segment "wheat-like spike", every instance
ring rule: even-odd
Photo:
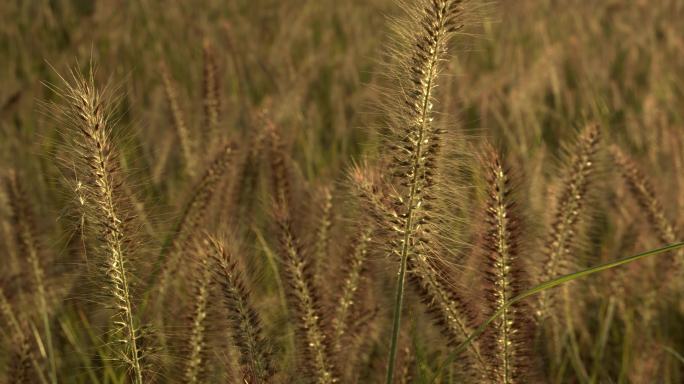
[[[17,242],[22,253],[26,257],[30,267],[33,283],[36,289],[38,305],[43,324],[43,329],[45,335],[48,359],[50,364],[50,376],[53,383],[57,383],[57,378],[56,357],[54,353],[48,303],[45,285],[45,273],[39,255],[39,245],[35,234],[35,230],[33,222],[33,214],[24,189],[14,170],[10,170],[6,178],[6,187],[13,216],[13,220],[15,225]]]
[[[194,283],[193,310],[190,320],[190,335],[187,341],[187,354],[185,368],[183,374],[183,382],[189,384],[195,384],[203,382],[207,360],[207,329],[208,325],[207,312],[208,303],[210,296],[211,273],[208,250],[204,249],[200,249],[195,252],[197,256],[197,269]]]
[[[415,7],[414,22],[406,48],[409,53],[400,67],[403,72],[400,77],[404,107],[399,111],[394,133],[392,171],[397,187],[396,204],[400,225],[396,228],[397,238],[393,243],[393,251],[399,257],[400,265],[395,298],[392,335],[387,374],[387,383],[391,384],[393,380],[403,301],[405,277],[409,258],[414,256],[422,229],[429,219],[429,210],[426,203],[431,197],[430,190],[433,185],[440,130],[433,126],[433,111],[434,95],[441,63],[445,57],[449,40],[458,28],[457,20],[462,14],[462,0],[434,0],[419,2]]]
[[[486,210],[487,226],[484,242],[486,248],[485,267],[487,292],[486,309],[486,316],[490,316],[501,308],[506,307],[510,300],[523,292],[524,269],[519,256],[519,226],[516,208],[511,197],[510,179],[496,152],[490,148],[487,167],[488,189],[489,196]],[[525,317],[529,312],[522,302],[518,302],[504,310],[501,315],[486,334],[482,350],[489,358],[491,366],[489,373],[492,382],[506,384],[524,383],[528,382],[526,362],[529,358],[528,353],[529,349],[530,335],[527,331],[529,327],[529,319]]]
[[[172,120],[178,136],[185,167],[185,172],[190,178],[194,177],[197,171],[197,162],[195,157],[194,144],[188,129],[182,110],[179,105],[177,91],[168,68],[165,62],[160,62],[160,71],[162,78],[165,93],[172,116]]]
[[[195,188],[190,200],[186,206],[168,247],[163,250],[161,256],[161,273],[158,284],[157,291],[162,298],[166,294],[169,278],[175,274],[179,267],[179,260],[181,248],[189,242],[193,233],[193,229],[198,227],[206,216],[206,210],[220,182],[228,171],[232,162],[234,150],[231,144],[226,144],[216,156]]]
[[[203,56],[204,60],[203,75],[203,98],[205,126],[207,134],[206,138],[209,140],[215,139],[219,123],[220,105],[220,97],[218,75],[216,60],[213,48],[209,40],[204,40],[203,45]]]
[[[281,206],[275,206],[274,211],[279,229],[285,278],[289,285],[289,291],[290,301],[294,311],[295,322],[302,337],[301,343],[304,361],[316,383],[321,384],[327,384],[337,382],[337,378],[329,355],[327,342],[322,323],[322,317],[320,309],[320,300],[313,286],[313,278],[310,271],[310,267],[303,255],[301,244],[292,231],[292,224],[290,215],[286,208]]]
[[[398,380],[398,384],[409,384],[413,382],[414,376],[414,367],[416,358],[414,349],[410,344],[403,347],[402,355],[399,359],[401,363],[398,370],[400,374]]]
[[[16,352],[20,361],[12,368],[16,369],[16,376],[9,376],[18,383],[30,383],[31,374],[29,372],[31,365],[42,383],[48,383],[46,379],[35,355],[32,350],[29,336],[25,331],[27,328],[24,321],[20,318],[15,313],[1,286],[0,287],[0,319],[4,319],[4,332],[8,334],[13,345],[19,349]]]
[[[254,203],[253,194],[258,186],[259,178],[259,171],[266,145],[267,139],[265,129],[258,129],[249,140],[247,148],[243,151],[243,155],[236,166],[237,170],[232,188],[231,195],[230,209],[236,210],[238,219],[247,219],[251,217],[252,209]]]
[[[87,271],[90,271],[90,262],[88,258],[88,253],[86,245],[86,229],[90,225],[86,223],[87,219],[86,210],[87,212],[86,200],[87,198],[85,194],[83,182],[78,179],[78,175],[76,173],[76,180],[74,180],[73,191],[76,197],[75,201],[76,209],[79,213],[79,217],[76,231],[80,241],[82,255],[86,266]]]
[[[270,146],[269,151],[270,164],[272,177],[272,188],[276,205],[287,211],[291,208],[291,188],[288,170],[288,164],[285,149],[277,126],[269,118],[264,118],[265,130],[270,140],[269,141]]]
[[[408,261],[409,281],[416,290],[431,317],[440,328],[448,344],[454,345],[462,341],[474,331],[473,324],[474,320],[466,303],[451,287],[450,282],[443,275],[428,259],[423,252],[417,254]],[[485,380],[484,374],[487,370],[488,366],[480,350],[479,342],[472,342],[468,347],[468,354],[462,357],[466,360],[460,365],[467,370],[467,374]],[[419,245],[418,249],[423,248]]]
[[[304,351],[303,355],[308,369],[318,384],[338,382],[328,350],[328,345],[322,324],[322,317],[320,311],[320,298],[315,286],[310,264],[304,257],[300,242],[292,230],[291,205],[291,190],[287,158],[278,129],[270,119],[264,119],[266,126],[266,131],[270,138],[270,155],[274,204],[274,214],[279,231],[285,279],[289,284],[290,288],[289,293],[291,304],[298,320],[296,324],[303,338],[302,345]]]
[[[73,83],[66,82],[64,97],[70,104],[66,115],[80,134],[80,138],[75,144],[80,153],[84,169],[88,176],[87,181],[83,184],[90,224],[94,226],[102,259],[106,266],[105,271],[109,281],[108,290],[115,302],[114,324],[119,328],[121,350],[117,351],[119,358],[129,366],[133,382],[139,384],[143,383],[143,373],[130,289],[125,248],[124,220],[117,205],[117,162],[110,138],[111,128],[109,124],[108,107],[105,96],[95,87],[94,76],[92,68],[87,78],[72,71]]]
[[[366,210],[366,214],[374,221],[373,223],[379,231],[383,229],[391,233],[396,232],[396,228],[400,225],[399,216],[393,206],[390,196],[380,189],[380,181],[372,170],[365,166],[355,165],[349,170],[349,180]]]
[[[417,253],[414,258],[409,259],[408,268],[410,272],[408,281],[414,286],[432,318],[440,328],[448,344],[454,345],[462,341],[474,331],[473,325],[473,318],[465,301],[451,288],[451,284],[443,275],[427,258],[424,253]],[[468,347],[468,354],[464,356],[465,362],[462,366],[466,368],[468,375],[476,376],[483,379],[483,375],[487,370],[487,364],[481,352],[479,342],[471,342]]]
[[[318,225],[318,230],[316,235],[314,269],[314,274],[320,281],[320,265],[325,262],[328,257],[328,253],[330,240],[330,233],[333,223],[333,209],[332,194],[329,187],[324,187],[322,191],[323,197],[322,211]]]
[[[677,242],[677,237],[675,225],[668,219],[664,211],[661,203],[650,180],[641,171],[635,162],[618,147],[614,145],[610,149],[611,154],[614,161],[633,195],[640,206],[646,213],[650,225],[657,234],[662,242],[666,244],[671,244]],[[678,260],[681,260],[682,251],[677,251],[676,253],[664,256],[664,261],[658,263],[659,278],[658,281],[659,286],[664,286],[679,272],[681,272],[681,263],[678,264]]]
[[[247,383],[263,384],[268,383],[273,373],[270,349],[263,335],[261,321],[258,314],[251,303],[248,290],[234,256],[226,250],[221,241],[210,237],[206,241],[206,245],[214,260],[213,264],[214,276],[220,288],[224,302],[229,314],[229,321],[234,341],[240,353],[240,362],[242,369],[243,381]]]
[[[547,241],[544,254],[543,270],[539,281],[548,281],[558,276],[562,271],[563,264],[570,262],[570,255],[584,211],[585,202],[592,175],[596,167],[596,159],[600,138],[600,132],[598,124],[589,124],[582,132],[565,172],[563,188],[559,196],[553,223]],[[550,296],[549,290],[545,290],[540,293],[535,316],[540,320],[548,315]]]
[[[26,201],[27,196],[14,170],[10,170],[6,177],[5,183],[7,194],[9,200],[15,232],[16,241],[19,246],[19,250],[27,260],[31,268],[32,277],[38,294],[38,301],[42,309],[47,307],[45,295],[44,278],[44,271],[39,256],[39,249],[35,233],[32,210],[28,201]]]
[[[365,229],[360,232],[354,246],[348,261],[346,264],[347,270],[335,308],[332,323],[332,340],[333,352],[338,353],[342,348],[342,338],[347,334],[350,324],[350,317],[352,314],[352,308],[356,302],[361,281],[368,256],[369,248],[369,244],[371,240],[371,229]]]
[[[120,183],[122,193],[125,198],[128,207],[133,209],[136,219],[140,223],[142,223],[149,236],[156,237],[157,233],[150,219],[147,211],[145,202],[138,197],[134,189],[126,179],[122,179]],[[119,154],[119,160],[123,154]]]
[[[17,340],[16,351],[13,352],[9,365],[6,377],[12,379],[12,383],[23,384],[30,384],[33,382],[31,372],[32,363],[33,363],[31,344],[29,340],[25,338],[25,335],[21,335],[23,336]]]
[[[21,338],[24,333],[17,317],[14,312],[12,307],[4,292],[3,288],[0,285],[0,313],[5,320],[6,325],[6,329],[10,330],[9,334],[14,337]]]
[[[450,282],[431,264],[426,255],[430,252],[427,243],[431,235],[424,227],[424,232],[416,245],[417,252],[415,257],[408,259],[409,281],[417,290],[432,317],[442,329],[450,345],[459,342],[472,332],[471,324],[473,320],[463,299],[453,292]],[[380,188],[381,182],[374,173],[357,165],[350,170],[350,178],[361,199],[369,210],[368,214],[373,218],[379,227],[390,228],[388,232],[397,231],[401,224],[399,215],[389,195]],[[472,358],[476,360],[482,370],[486,370],[486,364],[479,351],[476,342],[470,344],[469,350]],[[432,144],[438,143],[437,134]],[[436,144],[432,150],[437,152]],[[426,228],[430,222],[425,221]],[[425,207],[429,206],[429,200]]]

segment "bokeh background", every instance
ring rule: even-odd
[[[115,138],[122,152],[122,165],[138,203],[136,213],[144,219],[140,231],[150,233],[147,249],[161,248],[177,214],[182,210],[193,185],[183,173],[181,150],[164,88],[164,70],[176,86],[179,107],[196,139],[195,150],[203,163],[225,138],[257,153],[261,110],[268,109],[296,166],[298,177],[313,196],[303,211],[316,213],[327,191],[341,189],[350,165],[376,156],[383,118],[380,100],[383,88],[392,85],[386,64],[393,33],[387,21],[401,14],[401,5],[391,0],[228,0],[166,1],[0,0],[0,169],[19,169],[31,200],[44,245],[48,275],[63,291],[57,297],[81,298],[79,291],[60,280],[75,281],[74,265],[82,263],[77,243],[78,218],[69,213],[74,199],[68,192],[74,176],[63,162],[64,128],[49,104],[60,99],[52,86],[73,67],[86,68],[94,62],[98,83],[109,85],[119,97]],[[465,27],[451,50],[440,92],[440,122],[465,138],[464,151],[485,140],[494,143],[514,167],[520,181],[519,201],[526,211],[529,248],[534,250],[552,218],[553,195],[563,183],[557,176],[577,132],[588,122],[599,122],[606,145],[617,144],[629,153],[651,180],[669,221],[681,229],[684,217],[684,0],[518,0],[494,2],[471,1]],[[594,382],[657,382],[642,377],[657,377],[667,384],[683,381],[681,355],[684,351],[681,310],[649,329],[641,328],[628,302],[648,288],[652,276],[643,273],[645,263],[597,276],[578,297],[577,343]],[[577,267],[592,265],[662,245],[636,201],[631,198],[612,162],[602,162],[591,202],[591,220],[578,252]],[[258,207],[268,202],[268,188],[255,188],[251,207],[239,214],[245,223],[244,247],[263,258],[269,251],[268,214]],[[21,259],[13,238],[6,201],[2,201],[0,277],[10,292],[20,292]],[[66,300],[56,316],[63,350],[94,348],[80,313]],[[208,51],[216,63],[221,102],[218,129],[210,134],[203,127],[203,69]],[[271,335],[284,321],[268,307],[278,300],[274,280],[266,267],[251,266]],[[603,350],[598,351],[595,342],[605,315],[606,300],[614,295],[620,302]],[[554,360],[555,382],[586,382],[576,366]],[[480,226],[463,219],[463,249],[455,251],[466,256]],[[458,211],[473,217],[480,206],[476,199],[464,199]],[[417,370],[431,371],[431,356],[424,347]],[[638,338],[660,333],[647,348],[636,348]],[[465,171],[464,181],[480,189],[475,171]],[[74,373],[68,380],[87,382],[86,376]],[[667,363],[649,374],[654,360]],[[17,308],[31,306],[17,295]],[[81,363],[65,358],[65,367]],[[345,223],[332,228],[343,234]]]

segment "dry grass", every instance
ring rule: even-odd
[[[96,2],[60,0],[47,2],[0,2],[0,181],[0,382],[37,383],[501,383],[680,383],[684,381],[683,248],[679,248],[684,204],[684,26],[682,0],[593,2],[441,0],[296,1]],[[644,252],[673,244],[666,252]]]

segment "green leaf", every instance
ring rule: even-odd
[[[565,283],[603,271],[634,262],[646,257],[663,253],[684,247],[684,242],[679,242],[670,245],[631,256],[573,273],[567,274],[540,284],[526,291],[510,300],[477,328],[467,339],[453,350],[442,363],[437,370],[431,382],[433,383],[443,370],[447,366],[454,361],[456,357],[466,349],[470,344],[474,340],[482,334],[490,324],[498,318],[507,308],[516,303],[529,297],[545,290],[553,288]]]

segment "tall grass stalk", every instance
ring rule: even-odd
[[[111,138],[110,115],[111,107],[108,103],[107,95],[96,88],[92,66],[86,77],[75,70],[71,72],[72,82],[63,79],[65,86],[62,94],[68,105],[65,110],[67,122],[73,129],[73,133],[81,137],[74,142],[86,180],[83,185],[86,198],[85,211],[94,230],[94,235],[108,281],[107,289],[114,301],[113,323],[116,328],[116,342],[115,353],[128,367],[132,381],[136,384],[143,384],[142,352],[139,346],[139,333],[134,316],[134,308],[129,284],[130,277],[127,268],[127,251],[124,244],[127,240],[124,230],[124,218],[118,205],[118,163],[115,158],[117,151],[113,148]]]
[[[47,384],[48,382],[43,372],[43,367],[37,359],[31,345],[24,321],[16,314],[5,293],[0,285],[0,319],[4,319],[5,324],[4,329],[8,331],[13,348],[18,349],[19,357],[23,364],[20,368],[23,376],[28,378],[30,374],[27,365],[30,365],[33,369],[41,384]],[[19,378],[13,377],[14,381]]]
[[[155,276],[150,277],[150,287],[156,282],[156,289],[162,299],[166,295],[171,276],[178,271],[181,264],[181,257],[182,251],[192,240],[198,226],[207,218],[207,208],[212,200],[220,182],[228,171],[233,161],[234,151],[232,144],[228,143],[223,145],[207,168],[202,178],[198,180],[193,192],[170,239],[160,254],[159,277]]]
[[[512,195],[513,191],[509,174],[496,152],[490,148],[487,157],[488,201],[486,209],[487,230],[484,239],[486,256],[484,261],[485,283],[487,314],[495,313],[499,308],[505,308],[501,316],[485,336],[484,351],[488,355],[491,367],[488,374],[492,382],[505,384],[524,383],[530,381],[530,371],[534,365],[528,355],[532,338],[529,328],[531,321],[528,308],[522,302],[508,307],[506,303],[522,292],[525,277],[524,266],[520,257],[520,219]]]
[[[208,308],[210,299],[211,279],[211,272],[209,258],[210,250],[206,248],[208,244],[204,243],[201,249],[195,251],[196,258],[194,261],[195,276],[194,277],[194,293],[192,296],[192,303],[193,311],[191,316],[189,325],[190,335],[187,341],[187,354],[185,368],[183,374],[185,384],[195,384],[204,382],[206,368],[208,364],[207,360],[208,336],[209,321],[208,316]]]
[[[165,93],[172,117],[173,124],[176,130],[179,141],[184,162],[184,169],[186,174],[191,178],[195,176],[197,169],[195,153],[194,142],[191,136],[182,110],[179,104],[177,90],[167,66],[164,62],[160,62],[160,71],[163,83]]]
[[[332,361],[329,355],[329,347],[322,323],[322,316],[320,310],[320,300],[314,287],[310,267],[303,255],[302,247],[292,230],[292,222],[287,212],[277,208],[276,219],[279,227],[283,261],[285,274],[290,287],[290,300],[296,320],[295,324],[302,337],[299,344],[303,349],[304,364],[317,384],[330,384],[337,381]]]
[[[371,230],[365,229],[356,236],[348,263],[348,267],[334,311],[334,316],[332,322],[332,349],[335,353],[339,353],[342,349],[342,338],[348,331],[350,324],[350,317],[358,296],[358,292],[360,287],[363,273],[366,266],[371,238]]]
[[[542,281],[551,279],[576,262],[569,257],[575,246],[582,220],[585,216],[587,200],[592,174],[595,173],[600,136],[599,126],[595,124],[588,124],[580,134],[578,142],[572,150],[570,158],[566,166],[561,193],[558,197],[556,210],[545,248],[545,255],[541,279]],[[545,291],[540,294],[536,314],[540,321],[548,315],[550,310],[551,292]]]
[[[634,161],[617,146],[613,145],[610,149],[611,154],[614,162],[621,174],[630,191],[640,206],[645,212],[651,227],[660,240],[665,243],[671,243],[677,240],[677,228],[668,218],[663,207],[661,200],[657,195],[654,186],[647,176],[642,172]],[[668,256],[665,261],[659,263],[657,268],[659,273],[658,287],[665,286],[676,277],[678,273],[681,274],[684,263],[681,259],[684,253],[681,249],[676,253]]]
[[[405,51],[399,55],[405,55],[398,74],[402,88],[400,93],[404,103],[396,116],[395,138],[393,144],[393,172],[398,184],[403,186],[398,193],[396,200],[400,211],[398,216],[400,224],[396,230],[398,239],[393,244],[394,248],[393,253],[398,256],[400,264],[397,278],[393,312],[392,328],[386,378],[386,384],[393,384],[396,359],[401,323],[408,259],[415,251],[418,233],[427,217],[425,196],[432,185],[432,176],[435,166],[435,147],[440,131],[433,127],[435,92],[440,66],[445,58],[448,43],[454,32],[458,29],[457,18],[462,12],[460,0],[436,0],[434,1],[421,1],[408,10],[412,19],[404,33],[406,34]]]
[[[628,257],[623,258],[615,261],[609,262],[577,272],[564,275],[554,279],[542,283],[514,297],[479,325],[473,333],[467,337],[465,341],[452,350],[436,371],[432,383],[434,383],[439,374],[477,338],[495,321],[506,311],[513,305],[529,297],[572,281],[607,270],[631,263],[645,258],[651,256],[660,254],[675,250],[684,248],[684,242],[679,242],[659,248],[651,250]]]
[[[268,383],[273,373],[273,367],[270,354],[270,347],[263,335],[260,317],[253,307],[247,286],[233,254],[225,248],[221,241],[210,236],[207,240],[207,247],[213,258],[212,267],[214,274],[215,280],[219,285],[224,303],[228,312],[228,317],[233,339],[240,353],[240,362],[244,382],[262,384]]]
[[[23,186],[14,170],[10,170],[6,182],[7,193],[13,213],[17,240],[21,251],[29,263],[33,282],[37,293],[37,299],[45,340],[47,357],[49,362],[49,376],[52,383],[57,383],[57,373],[56,358],[53,345],[51,326],[45,283],[45,272],[40,259],[38,242],[33,222],[33,214]]]

